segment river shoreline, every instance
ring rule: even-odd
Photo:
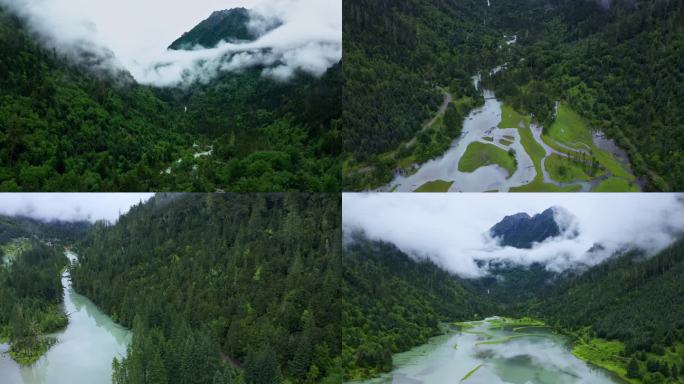
[[[626,383],[613,373],[595,365],[586,363],[572,354],[570,339],[556,332],[542,323],[529,323],[528,319],[517,320],[494,317],[475,322],[458,323],[460,330],[451,328],[442,335],[434,337],[427,343],[393,356],[394,366],[393,371],[368,380],[349,382],[359,384],[440,383],[453,382],[455,377],[465,383],[482,384],[538,382],[612,384],[622,384]]]
[[[120,358],[126,355],[126,350],[132,339],[132,333],[127,329],[114,322],[86,297],[75,292],[71,284],[71,278],[68,271],[64,271],[61,276],[64,295],[64,310],[69,316],[69,323],[65,329],[49,335],[56,338],[56,344],[51,348],[33,364],[28,366],[21,366],[6,354],[0,353],[0,374],[3,378],[3,384],[38,384],[42,383],[69,384],[79,382],[111,382],[112,358]],[[66,250],[66,255],[73,264],[77,259],[77,254]]]

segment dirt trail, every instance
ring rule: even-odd
[[[430,120],[423,125],[420,131],[419,130],[414,137],[405,145],[409,148],[416,144],[415,143],[417,139],[418,134],[434,124],[439,117],[444,114],[448,106],[453,100],[453,96],[446,90],[442,89],[443,95],[444,93],[444,98],[443,102],[438,110],[437,114]]]

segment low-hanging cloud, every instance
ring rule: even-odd
[[[346,235],[361,229],[369,238],[393,243],[406,253],[420,257],[428,257],[445,268],[464,277],[477,277],[487,274],[487,269],[478,265],[477,260],[495,260],[525,265],[537,262],[545,264],[549,270],[559,271],[595,265],[618,252],[629,249],[639,249],[651,255],[663,249],[684,233],[684,194],[557,194],[343,194],[343,227]],[[521,249],[501,246],[488,235],[488,230],[506,215],[522,212],[532,215],[552,206],[561,206],[575,216],[579,236],[563,235],[534,245],[532,249]]]
[[[11,216],[22,216],[47,221],[57,220],[62,221],[87,221],[94,222],[100,220],[115,222],[121,214],[125,214],[134,205],[149,199],[154,194],[148,193],[2,193],[0,197],[0,214]]]
[[[126,70],[140,83],[158,86],[174,86],[207,81],[224,71],[238,72],[252,66],[266,66],[262,74],[281,80],[286,80],[299,70],[318,76],[342,59],[342,0],[199,0],[190,3],[180,0],[123,0],[115,2],[104,0],[0,0],[0,4],[7,7],[26,21],[31,29],[47,46],[76,61],[116,72]],[[254,42],[222,42],[211,48],[199,47],[185,51],[167,50],[168,45],[215,11],[243,6],[250,10],[250,29],[264,33]]]

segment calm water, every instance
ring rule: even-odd
[[[0,353],[0,375],[2,384],[16,384],[23,383],[30,384],[45,383],[49,384],[102,383],[111,383],[111,364],[113,358],[125,356],[127,346],[130,342],[132,335],[130,331],[115,323],[103,313],[87,298],[77,293],[72,289],[69,274],[65,273],[62,277],[65,310],[69,315],[69,323],[66,329],[55,334],[57,342],[43,357],[30,367],[21,367],[6,355]],[[76,254],[67,251],[66,256],[72,261],[76,260]],[[4,345],[0,345],[1,352]]]
[[[452,142],[451,147],[441,156],[422,164],[416,172],[406,176],[397,174],[392,182],[381,189],[402,192],[413,191],[427,182],[438,180],[454,181],[449,192],[477,192],[493,190],[502,191],[507,191],[511,188],[524,185],[530,182],[535,178],[536,174],[532,160],[522,146],[519,133],[516,127],[498,128],[501,118],[501,102],[495,98],[491,91],[483,90],[486,100],[484,105],[472,111],[464,120],[462,135]],[[492,144],[506,151],[510,148],[514,149],[518,168],[512,176],[505,169],[497,165],[487,165],[469,173],[458,171],[458,165],[469,144],[476,141],[487,144]],[[510,146],[501,144],[499,140],[505,137],[514,138]],[[494,138],[493,142],[485,141],[485,137]]]
[[[510,330],[490,329],[490,324],[485,321],[466,331],[486,333],[490,335],[459,332],[433,338],[429,343],[394,356],[394,371],[379,378],[365,382],[367,384],[429,384],[453,383],[484,384],[603,384],[623,383],[608,372],[591,366],[572,355],[564,338],[551,333],[546,329],[527,329],[514,332]],[[501,343],[491,344],[481,344],[482,342],[500,340],[512,335],[521,336]],[[469,378],[462,380],[469,372],[480,366]]]

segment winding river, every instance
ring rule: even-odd
[[[132,333],[114,322],[102,312],[89,299],[73,290],[69,273],[65,272],[62,276],[62,283],[64,291],[64,308],[69,317],[69,324],[64,330],[54,334],[58,342],[32,366],[21,367],[3,352],[7,350],[8,345],[0,344],[0,381],[4,384],[36,384],[111,383],[111,367],[113,358],[125,356],[127,345],[131,342]],[[67,251],[66,255],[72,263],[78,259],[75,253]]]
[[[394,371],[379,378],[364,382],[364,384],[428,384],[455,383],[478,384],[611,384],[623,382],[608,372],[591,366],[573,356],[567,345],[567,340],[542,328],[530,328],[515,332],[509,329],[492,329],[491,318],[481,322],[474,322],[475,326],[461,332],[451,333],[431,339],[429,343],[394,356]]]
[[[450,148],[441,156],[420,165],[416,172],[409,175],[396,174],[391,183],[382,189],[400,192],[408,192],[413,191],[427,182],[439,180],[454,181],[449,191],[454,192],[508,191],[512,187],[520,186],[530,183],[537,174],[531,158],[523,148],[518,130],[514,127],[506,128],[498,128],[502,113],[501,102],[497,99],[492,91],[484,89],[485,105],[475,109],[465,118],[461,136],[453,141]],[[469,144],[476,141],[487,144],[492,144],[507,151],[511,148],[515,151],[515,156],[517,163],[517,168],[513,175],[509,175],[507,171],[498,165],[490,165],[479,168],[473,172],[462,172],[458,170],[458,164]],[[500,143],[501,138],[514,138],[509,146]],[[479,85],[479,76],[474,76],[473,81],[476,87]],[[486,141],[485,137],[493,138],[493,141]]]
[[[408,174],[403,171],[396,172],[392,181],[377,190],[383,192],[391,191],[402,192],[412,192],[427,183],[440,180],[450,182],[449,192],[478,192],[491,191],[508,192],[511,188],[518,187],[531,183],[538,176],[532,160],[523,147],[518,127],[497,127],[502,119],[502,103],[491,90],[482,89],[486,104],[471,111],[464,121],[461,136],[453,140],[449,149],[442,155],[423,164],[416,164],[413,171]],[[468,146],[474,142],[494,145],[506,151],[513,148],[517,165],[515,172],[510,176],[507,170],[496,164],[481,167],[472,172],[462,172],[458,170],[458,165]],[[541,162],[543,181],[561,187],[576,185],[584,192],[589,191],[608,176],[588,181],[578,180],[566,183],[561,183],[551,179],[545,165],[546,160],[552,153],[566,158],[567,155],[550,147],[541,139],[542,127],[532,123],[531,128],[535,141],[547,152]],[[612,140],[608,139],[600,132],[595,132],[593,139],[595,145],[612,154],[629,170],[629,162],[627,156]],[[479,88],[481,75],[477,75],[472,78],[475,88]],[[492,69],[492,74],[505,69],[505,65]],[[512,142],[508,145],[502,144],[501,139]],[[451,95],[445,94],[445,100],[451,100]],[[574,151],[579,151],[575,148],[568,148]],[[438,116],[444,111],[440,109]]]

